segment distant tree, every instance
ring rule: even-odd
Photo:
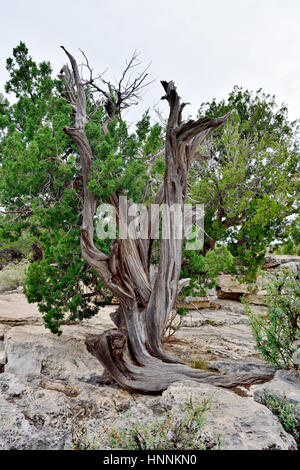
[[[287,107],[276,107],[275,97],[265,94],[261,89],[255,94],[236,86],[226,101],[203,103],[200,108],[199,115],[220,116],[234,109],[234,114],[225,126],[209,137],[199,150],[198,158],[201,162],[196,162],[191,175],[190,194],[194,202],[203,203],[205,207],[205,242],[203,254],[221,244],[225,244],[234,259],[236,268],[250,279],[254,279],[258,268],[263,262],[266,250],[271,249],[274,242],[283,245],[289,243],[299,244],[299,180],[300,160],[298,122],[288,122]]]

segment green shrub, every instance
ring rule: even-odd
[[[107,438],[107,442],[97,442],[96,438],[89,439],[87,429],[83,426],[77,429],[72,435],[73,449],[79,450],[100,449],[104,446],[112,449],[125,450],[174,450],[178,449],[183,450],[193,449],[198,450],[219,449],[221,444],[219,437],[208,442],[203,437],[203,430],[205,423],[205,413],[212,407],[212,396],[204,400],[200,403],[192,397],[185,402],[185,410],[183,415],[179,417],[173,416],[175,415],[167,411],[162,418],[158,418],[149,423],[143,422],[137,422],[132,425],[128,425],[128,418],[131,413],[125,413],[120,420],[125,420],[124,426],[116,425],[111,425],[105,428]]]
[[[256,348],[262,355],[266,361],[280,368],[285,368],[296,367],[297,359],[297,351],[299,351],[300,329],[300,273],[293,273],[287,270],[282,270],[268,286],[268,294],[267,298],[268,310],[267,316],[254,315],[248,307],[249,322],[256,342]]]
[[[292,435],[295,439],[299,448],[300,444],[300,405],[295,405],[285,398],[279,399],[275,396],[269,392],[265,391],[263,398],[263,402],[273,414],[277,416],[285,430]]]

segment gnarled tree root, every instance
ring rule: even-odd
[[[111,375],[107,370],[104,370],[103,374],[97,379],[97,383],[100,385],[111,385],[116,384],[116,382]]]
[[[131,391],[143,393],[160,392],[168,388],[172,383],[181,381],[190,380],[196,381],[200,383],[208,383],[216,386],[230,389],[238,386],[264,382],[271,380],[272,376],[264,374],[243,373],[230,375],[223,375],[197,369],[193,369],[184,364],[168,362],[159,357],[153,356],[148,349],[140,344],[138,348],[128,344],[127,333],[121,330],[110,330],[100,335],[98,335],[87,338],[86,343],[88,351],[96,357],[104,367],[107,375],[108,373],[121,387]]]

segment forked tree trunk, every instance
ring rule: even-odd
[[[88,188],[88,178],[93,155],[85,133],[86,115],[86,103],[85,92],[75,59],[66,51],[72,67],[72,73],[66,65],[62,70],[65,82],[65,90],[64,95],[71,105],[75,119],[74,127],[64,128],[66,132],[76,144],[80,153],[84,186],[83,224],[81,238],[82,255],[97,272],[103,282],[119,300],[120,305],[113,318],[117,328],[107,331],[101,335],[91,337],[86,340],[87,349],[101,362],[105,370],[103,382],[107,382],[110,377],[126,389],[141,392],[157,392],[165,389],[174,382],[189,379],[225,387],[233,387],[265,380],[266,376],[249,374],[229,375],[220,375],[190,368],[179,359],[168,354],[163,347],[162,338],[165,324],[177,297],[181,265],[183,236],[178,238],[176,221],[171,218],[169,238],[161,240],[159,266],[154,284],[150,278],[151,240],[129,239],[115,240],[111,247],[111,253],[109,257],[102,253],[95,247],[93,239],[93,220],[95,212],[95,198]],[[170,207],[175,204],[179,205],[183,214],[188,172],[199,144],[211,133],[227,120],[228,115],[218,119],[206,118],[181,124],[181,116],[184,105],[180,100],[173,82],[161,82],[166,94],[162,99],[168,100],[170,110],[166,132],[165,155],[165,175],[163,187],[157,194],[156,203],[164,203]],[[113,204],[118,214],[118,199],[114,196],[107,201]],[[106,108],[113,109],[113,102]]]

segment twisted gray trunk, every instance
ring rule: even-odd
[[[162,337],[166,321],[177,296],[181,265],[183,236],[178,237],[176,223],[171,220],[169,238],[161,240],[159,265],[154,285],[150,279],[150,265],[152,241],[135,239],[115,240],[111,247],[111,255],[107,256],[95,247],[93,236],[93,221],[95,210],[95,198],[88,188],[88,178],[93,156],[85,131],[86,117],[86,101],[84,88],[79,75],[75,59],[66,51],[72,67],[72,73],[66,65],[62,71],[66,84],[64,95],[71,105],[75,119],[75,126],[64,129],[77,146],[81,160],[84,188],[83,222],[81,234],[81,246],[83,258],[97,271],[102,281],[119,300],[120,305],[113,317],[116,328],[101,335],[87,338],[86,343],[88,349],[102,364],[106,372],[103,379],[106,384],[110,376],[121,386],[127,389],[142,392],[155,392],[163,390],[175,381],[189,379],[210,383],[225,387],[233,387],[240,384],[248,384],[267,378],[263,376],[248,375],[223,376],[189,368],[178,359],[166,353],[163,348]],[[181,102],[173,82],[161,82],[166,94],[162,97],[168,101],[170,109],[166,134],[165,151],[165,174],[163,188],[159,191],[156,202],[164,202],[167,206],[179,205],[182,216],[185,199],[188,172],[198,146],[207,136],[227,120],[228,115],[218,119],[206,118],[181,124],[182,110],[184,106]],[[118,202],[116,196],[111,196],[110,201],[118,212]]]

